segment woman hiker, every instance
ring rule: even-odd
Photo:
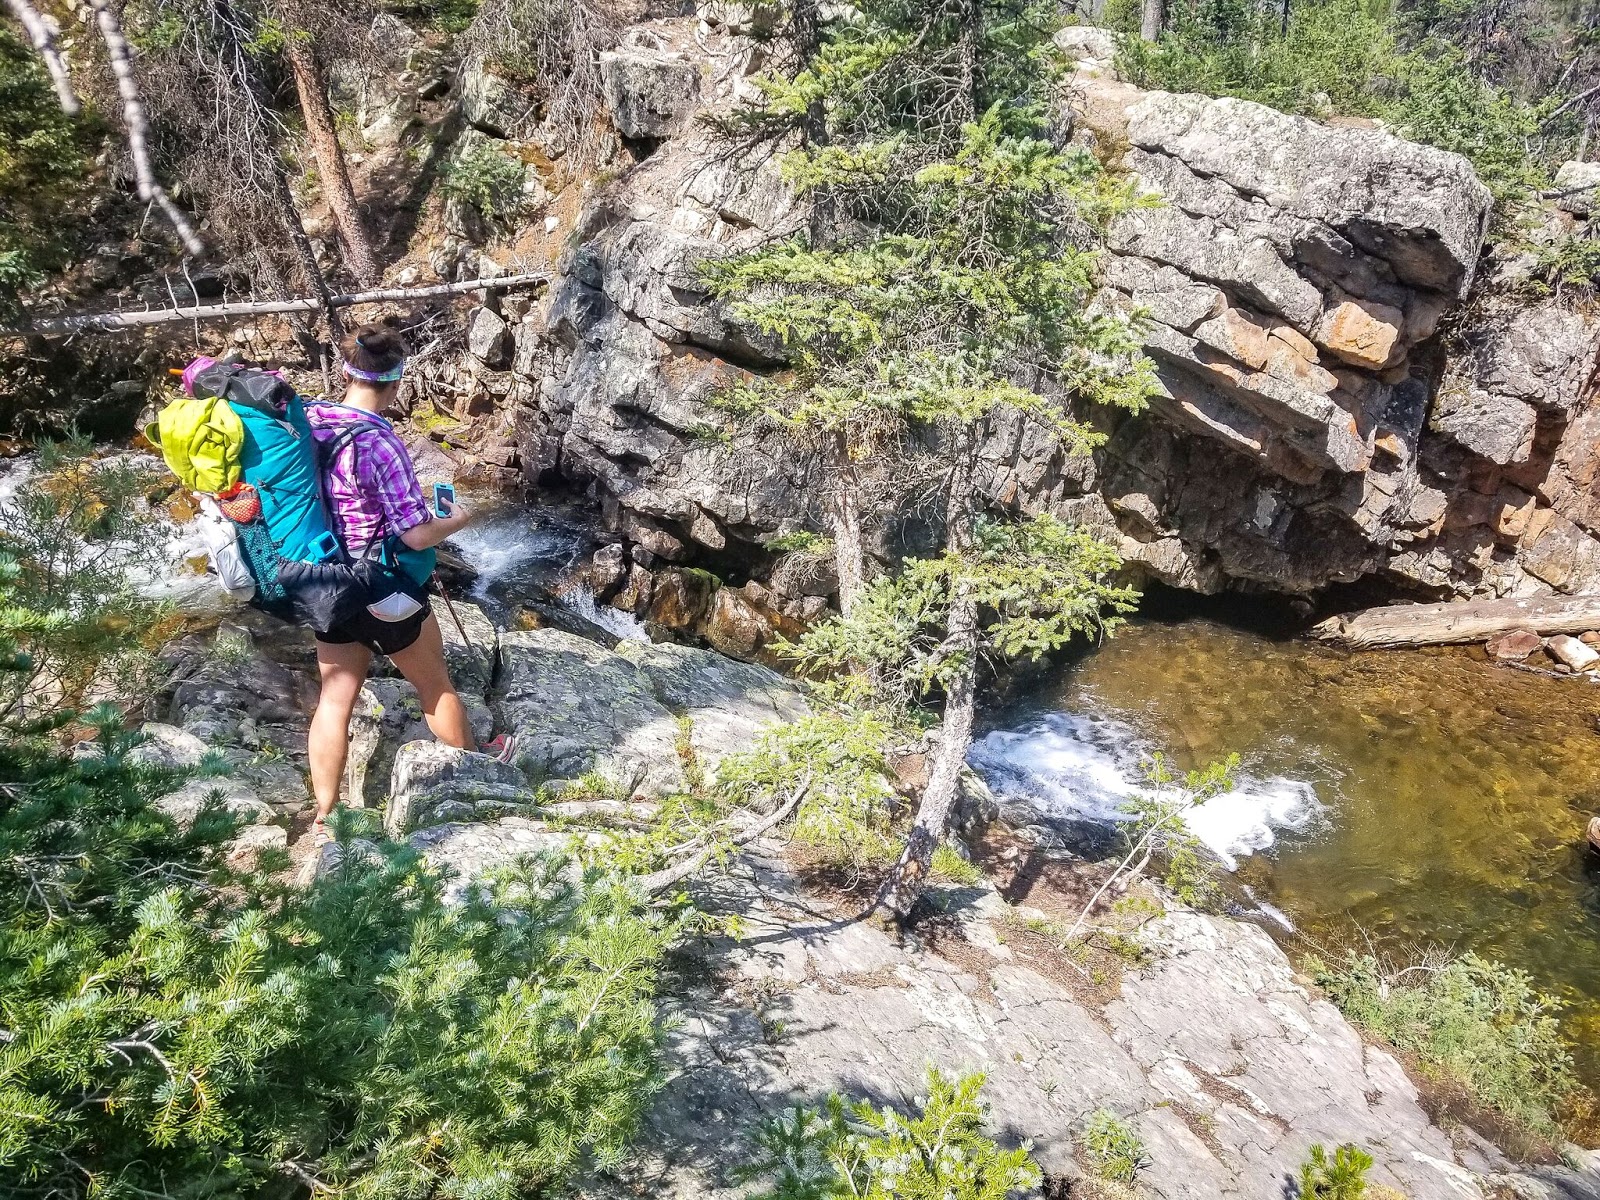
[[[367,324],[351,332],[341,345],[347,385],[343,402],[308,402],[307,414],[319,443],[334,439],[344,424],[358,422],[366,426],[324,465],[324,486],[335,532],[351,558],[359,559],[388,539],[396,538],[412,551],[435,547],[471,522],[471,512],[448,498],[441,500],[444,516],[436,515],[424,496],[407,449],[382,414],[397,398],[408,347],[398,332],[380,324]],[[367,611],[315,637],[322,692],[308,732],[308,757],[317,810],[311,833],[316,847],[331,839],[327,818],[338,800],[346,762],[349,721],[375,652],[387,655],[416,691],[429,728],[440,741],[461,749],[477,750],[466,710],[449,677],[439,622],[426,604],[409,617],[387,621]],[[504,757],[510,755],[509,739],[501,738],[487,749]]]

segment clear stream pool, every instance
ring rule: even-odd
[[[1161,749],[1186,769],[1238,752],[1245,762],[1237,790],[1205,807],[1194,831],[1236,868],[1243,883],[1293,923],[1292,949],[1345,946],[1366,936],[1388,948],[1434,944],[1472,949],[1523,969],[1570,1005],[1566,1020],[1587,1082],[1600,1085],[1600,867],[1582,844],[1583,824],[1600,806],[1600,687],[1584,681],[1549,679],[1490,665],[1459,649],[1345,654],[1303,641],[1282,641],[1194,617],[1177,621],[1140,621],[1010,706],[975,745],[973,760],[997,788],[1023,793],[1046,811],[1103,816],[1140,780],[1148,753]]]

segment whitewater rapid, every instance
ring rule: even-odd
[[[535,582],[547,588],[569,572],[592,545],[581,530],[542,518],[540,514],[516,508],[506,508],[489,514],[450,538],[450,544],[477,574],[470,594],[479,601],[495,599],[514,601],[520,587]],[[630,614],[595,602],[594,597],[580,586],[565,586],[554,592],[554,599],[577,615],[623,640],[649,640],[643,624]]]
[[[1130,820],[1125,805],[1130,798],[1153,792],[1146,782],[1148,765],[1159,748],[1122,717],[1097,713],[1055,712],[1038,717],[1016,728],[992,731],[975,742],[968,759],[998,796],[1027,802],[1043,815],[1107,823]],[[1269,849],[1283,832],[1307,830],[1321,818],[1324,810],[1312,782],[1277,775],[1256,775],[1245,768],[1235,773],[1233,789],[1189,810],[1184,823],[1232,871],[1240,858]]]

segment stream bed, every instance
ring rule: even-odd
[[[1044,678],[992,719],[971,757],[996,791],[1020,796],[1048,815],[1105,818],[1140,781],[1150,754],[1160,750],[1185,770],[1237,753],[1244,760],[1235,791],[1209,803],[1193,819],[1193,830],[1231,866],[1261,904],[1262,921],[1295,952],[1372,944],[1403,957],[1410,947],[1439,945],[1478,952],[1529,972],[1539,986],[1567,1002],[1566,1024],[1586,1083],[1600,1085],[1600,865],[1582,843],[1583,824],[1600,808],[1600,687],[1585,680],[1549,678],[1492,665],[1462,648],[1348,654],[1305,641],[1276,639],[1206,619],[1137,620],[1083,659]]]

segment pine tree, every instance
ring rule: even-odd
[[[790,81],[768,81],[758,124],[804,130],[810,114],[824,113],[826,141],[811,140],[785,159],[785,171],[828,215],[809,237],[706,265],[707,276],[739,316],[783,340],[794,370],[733,391],[729,408],[803,437],[823,451],[844,620],[801,644],[803,659],[904,681],[909,661],[923,691],[943,691],[943,731],[913,835],[880,899],[885,908],[907,916],[945,827],[970,737],[980,656],[1012,642],[1038,653],[1090,627],[1101,603],[1124,606],[1129,598],[1104,581],[1118,563],[1085,535],[1042,521],[1009,534],[982,523],[977,453],[993,416],[1020,412],[1073,454],[1088,453],[1103,436],[1077,415],[1090,405],[1140,409],[1154,378],[1126,318],[1094,306],[1096,251],[1108,217],[1136,201],[1084,151],[1059,145],[1048,117],[1060,66],[1052,46],[1053,8],[1029,1],[874,0],[832,20],[812,64]],[[906,564],[902,582],[866,585],[865,512],[933,499],[942,510],[943,557]],[[1053,587],[1037,598],[1017,590],[1022,577],[1048,579],[1057,573],[1084,589],[1069,597]],[[935,644],[908,657],[910,611]],[[919,473],[933,485],[919,497],[897,484]],[[905,642],[877,640],[886,621],[906,634]]]

